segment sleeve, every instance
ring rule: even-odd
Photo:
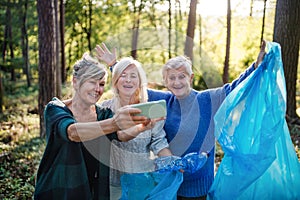
[[[163,128],[164,125],[164,121],[159,121],[159,123],[158,121],[152,130],[151,129],[152,133],[151,138],[151,143],[150,148],[156,156],[158,153],[158,152],[165,148],[168,148],[169,146],[166,138],[166,134]]]
[[[168,100],[170,98],[171,94],[171,93],[172,92],[159,90],[147,89],[148,95],[148,101],[154,101],[161,100],[165,99],[163,100]]]
[[[244,72],[236,79],[231,83],[228,83],[223,86],[224,90],[225,88],[226,95],[227,95],[239,84],[249,76],[255,69],[254,65],[256,64],[254,63],[249,67],[247,68],[245,72]]]
[[[44,114],[45,119],[46,133],[47,141],[52,133],[54,136],[62,139],[66,141],[70,141],[67,135],[67,127],[71,124],[75,123],[75,120],[71,114],[63,107],[54,103],[55,102],[51,102],[46,106]]]
[[[97,103],[96,107],[97,109],[98,121],[99,121],[107,119],[112,118],[114,114],[110,108],[105,105],[98,105]],[[114,140],[120,141],[118,137],[116,132],[114,132],[105,136],[111,141]],[[110,105],[111,102],[110,101],[106,102],[109,103],[106,105]]]

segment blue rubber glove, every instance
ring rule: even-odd
[[[204,152],[200,153],[201,154],[197,153],[193,152],[193,153],[186,154],[182,159],[182,165],[184,172],[193,173],[197,171],[201,168],[202,168],[205,163],[206,163],[208,156],[208,154]]]
[[[208,155],[207,153],[203,152],[201,154],[194,152],[192,153],[186,154],[183,158],[176,156],[168,156],[160,157],[155,160],[155,167],[156,171],[161,172],[172,171],[183,170],[184,172],[193,173],[201,168],[206,163]]]
[[[180,162],[181,158],[182,157],[174,156],[164,156],[156,158],[154,164],[155,162],[155,167],[156,171],[160,172],[173,171],[181,169],[182,167],[179,162]]]

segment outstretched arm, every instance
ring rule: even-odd
[[[240,83],[254,71],[259,65],[263,60],[264,57],[266,53],[265,51],[266,43],[263,39],[262,45],[261,43],[261,48],[256,61],[243,73],[236,79],[230,83],[225,84],[224,86],[226,94],[227,95]]]
[[[134,115],[141,112],[141,110],[136,108],[126,107],[127,106],[120,108],[112,118],[107,119],[95,122],[82,122],[74,123],[68,126],[67,129],[68,138],[72,141],[77,142],[86,141],[94,139],[103,135],[106,135],[121,130],[128,129],[137,125],[137,124],[141,124],[148,123],[147,117],[142,116],[138,116]]]

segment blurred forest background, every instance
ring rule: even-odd
[[[149,86],[158,88],[162,88],[160,67],[171,57],[184,54],[192,58],[195,77],[193,87],[198,90],[219,86],[234,79],[252,63],[256,60],[262,39],[269,41],[275,41],[281,44],[287,90],[287,113],[286,117],[296,152],[300,158],[299,142],[300,134],[300,72],[299,67],[300,15],[300,0],[143,0],[6,0],[2,0],[0,4],[0,46],[1,50],[0,73],[0,199],[31,199],[34,189],[36,170],[45,147],[42,111],[46,103],[54,96],[61,98],[66,98],[72,95],[70,76],[72,72],[72,65],[87,51],[92,54],[96,45],[105,42],[110,49],[116,47],[118,56],[132,56],[141,62],[148,76]],[[103,99],[111,97],[109,79]],[[218,148],[216,164],[218,165],[222,156],[222,150]]]

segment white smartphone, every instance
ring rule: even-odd
[[[144,103],[134,104],[130,105],[135,108],[139,108],[142,112],[136,115],[145,116],[151,119],[165,117],[167,114],[166,105],[166,101],[164,100],[159,100],[157,101],[152,101]]]

